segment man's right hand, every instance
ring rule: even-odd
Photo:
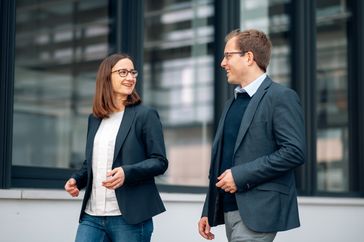
[[[73,197],[77,197],[79,194],[79,190],[76,184],[76,180],[74,178],[70,178],[66,183],[64,187],[67,192]]]
[[[198,225],[199,232],[201,236],[208,240],[212,240],[215,237],[213,233],[211,233],[211,228],[208,222],[208,218],[206,217],[202,217],[199,222]]]

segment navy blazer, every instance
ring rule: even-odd
[[[124,169],[125,175],[125,181],[123,185],[115,190],[118,205],[121,212],[126,221],[130,224],[137,224],[156,215],[165,211],[165,209],[157,189],[155,182],[154,177],[162,174],[166,171],[168,164],[165,152],[165,147],[161,123],[157,111],[142,105],[126,107],[115,143],[114,158],[112,169],[120,166]],[[102,119],[96,117],[91,114],[88,120],[88,125],[86,149],[86,158],[80,170],[71,176],[76,179],[78,189],[86,188],[81,211],[80,220],[91,194],[93,176],[92,175],[92,159],[94,138]]]
[[[303,111],[298,96],[293,90],[273,82],[268,76],[253,96],[242,119],[234,149],[232,174],[238,189],[235,195],[240,215],[247,227],[256,232],[274,232],[286,230],[300,226],[299,220],[294,173],[294,169],[305,162],[305,132]],[[233,98],[227,101],[220,120],[212,147],[211,164],[209,175],[210,183],[204,206],[202,216],[207,216],[210,225],[214,226],[224,223],[222,200],[215,185],[219,175],[224,121]]]

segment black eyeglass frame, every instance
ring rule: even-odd
[[[129,73],[135,78],[138,76],[138,71],[134,69],[130,70],[124,69],[120,69],[113,71],[110,73],[118,72],[119,76],[122,77],[127,77]],[[125,74],[122,74],[122,72],[125,72]]]
[[[241,56],[245,55],[245,53],[249,52],[247,51],[233,51],[231,52],[224,52],[224,54],[223,54],[225,59],[228,60],[231,58],[231,55],[236,54],[240,54]]]

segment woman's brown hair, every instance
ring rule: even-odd
[[[124,53],[114,54],[107,57],[102,61],[99,67],[96,79],[96,88],[95,95],[93,101],[93,113],[96,117],[101,118],[107,118],[112,113],[118,110],[113,98],[113,91],[111,79],[111,74],[112,69],[116,63],[120,60],[125,58],[130,59],[133,63],[133,59],[128,55]],[[136,105],[141,103],[141,99],[135,89],[127,98],[124,103],[125,106],[129,106]]]

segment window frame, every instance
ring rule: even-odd
[[[3,0],[0,5],[0,17],[1,15],[0,29],[2,36],[0,40],[0,45],[2,52],[0,59],[0,113],[2,114],[0,117],[0,188],[10,188],[11,184],[11,169],[12,135],[13,113],[13,95],[14,85],[13,87],[14,73],[15,47],[15,1],[9,0]]]
[[[299,196],[351,197],[364,197],[364,135],[364,112],[360,112],[364,107],[364,83],[359,81],[364,79],[364,68],[360,67],[364,60],[364,30],[360,27],[364,25],[364,1],[348,1],[352,16],[348,22],[348,54],[349,106],[351,111],[349,115],[350,149],[350,188],[356,192],[318,192],[316,188],[316,115],[315,108],[316,44],[315,1],[292,1],[291,16],[291,37],[292,69],[291,74],[292,88],[296,90],[300,97],[304,108],[306,127],[307,145],[307,163],[296,170],[296,179]],[[3,0],[0,5],[1,21],[0,26],[2,35],[1,40],[1,49],[4,50],[0,58],[0,110],[1,114],[0,121],[0,188],[5,189],[18,187],[25,188],[63,188],[64,183],[74,170],[70,169],[47,168],[19,166],[12,165],[13,107],[15,44],[16,2],[11,0]],[[117,51],[130,53],[135,59],[137,69],[141,71],[140,76],[142,81],[143,49],[143,18],[135,18],[143,15],[144,4],[143,0],[129,1],[109,0],[109,7],[110,17],[116,20],[111,22],[109,40],[110,52]],[[214,22],[215,29],[214,40],[215,53],[214,58],[214,133],[216,130],[218,121],[226,99],[232,95],[233,88],[220,80],[225,80],[225,75],[219,64],[223,58],[224,36],[233,29],[239,28],[240,22],[240,0],[224,1],[214,0],[215,11]],[[161,192],[188,193],[205,193],[207,188],[198,186],[185,186],[162,184],[157,184]],[[142,94],[142,83],[138,83],[136,89]]]

